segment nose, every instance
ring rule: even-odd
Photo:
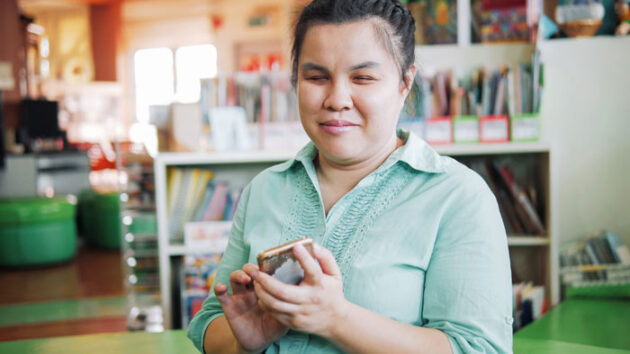
[[[330,111],[340,111],[351,110],[353,103],[352,98],[348,86],[343,81],[331,82],[329,93],[324,101],[324,108]]]

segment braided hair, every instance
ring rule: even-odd
[[[385,46],[398,64],[403,81],[405,73],[415,61],[414,44],[415,22],[409,10],[397,0],[314,0],[304,8],[300,15],[295,28],[291,54],[292,62],[292,74],[291,81],[296,87],[297,79],[298,63],[302,46],[307,30],[314,25],[329,24],[343,24],[362,20],[375,19],[375,27]]]

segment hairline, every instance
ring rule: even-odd
[[[313,20],[306,23],[306,27],[301,42],[296,54],[295,63],[295,74],[296,78],[299,71],[299,60],[306,35],[311,28],[320,25],[338,25],[338,26],[366,21],[370,23],[374,29],[375,33],[393,60],[401,76],[401,79],[404,83],[404,73],[409,67],[403,69],[404,63],[403,47],[401,38],[396,33],[392,25],[385,19],[377,15],[370,14],[366,16],[350,19],[352,20],[340,21]],[[412,62],[409,66],[413,64]]]

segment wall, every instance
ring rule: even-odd
[[[567,241],[587,236],[591,232],[605,228],[620,233],[624,238],[626,244],[630,245],[630,141],[630,69],[628,59],[630,38],[596,37],[595,38],[558,40],[546,42],[542,49],[545,66],[545,90],[542,103],[543,130],[552,150],[552,172],[556,204],[554,210],[560,244]]]
[[[19,106],[20,96],[18,71],[20,67],[20,52],[24,50],[23,42],[23,38],[20,31],[19,16],[17,0],[0,0],[0,61],[7,61],[12,63],[13,75],[15,86],[13,90],[3,92],[2,99],[3,102],[2,107],[4,115],[3,123],[5,127],[13,128],[17,126],[19,115]]]
[[[45,34],[50,40],[50,78],[62,79],[70,83],[84,83],[94,79],[94,67],[92,57],[91,38],[89,22],[89,5],[77,4],[72,4],[64,7],[52,8],[24,7],[25,13],[35,18],[35,22],[45,28]]]
[[[219,72],[226,73],[235,71],[235,46],[242,43],[278,42],[288,57],[289,52],[292,3],[285,0],[273,0],[257,1],[254,6],[250,1],[242,0],[203,2],[184,0],[183,2],[165,1],[157,3],[148,1],[130,1],[123,4],[124,37],[127,49],[131,52],[141,48],[160,47],[160,46],[175,47],[194,44],[211,43],[217,47]],[[247,27],[248,16],[260,9],[270,7],[278,9],[278,16],[273,17],[271,24],[256,28]],[[218,28],[213,28],[212,21],[213,16],[221,17],[222,23]]]
[[[117,81],[117,59],[120,48],[119,44],[121,35],[121,5],[120,1],[113,1],[106,4],[98,4],[90,5],[89,10],[89,14],[91,38],[91,46],[93,54],[94,64],[94,80],[99,81]]]

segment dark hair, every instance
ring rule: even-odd
[[[304,8],[300,15],[295,28],[291,54],[292,64],[292,74],[291,81],[295,87],[297,82],[298,63],[301,49],[307,30],[315,25],[326,24],[343,24],[361,20],[374,19],[384,20],[386,26],[376,23],[377,33],[381,34],[386,47],[397,63],[401,72],[401,76],[404,81],[404,74],[415,61],[414,45],[415,22],[409,10],[397,0],[314,0]]]

